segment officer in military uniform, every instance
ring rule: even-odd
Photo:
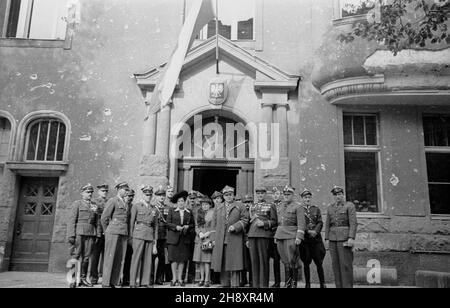
[[[336,186],[331,191],[336,201],[327,208],[327,216],[325,226],[325,240],[329,240],[329,249],[331,256],[336,288],[353,288],[353,248],[357,230],[357,220],[355,207],[353,203],[346,201],[343,188]]]
[[[133,253],[133,249],[132,234],[130,233],[128,238],[127,245],[124,262],[120,280],[122,286],[129,286],[130,284],[130,273],[132,257]],[[124,199],[127,206],[130,211],[130,216],[131,214],[131,210],[133,207],[133,202],[135,195],[135,191],[131,188],[126,194],[125,199]]]
[[[255,190],[257,198],[257,202],[250,206],[249,212],[250,220],[250,227],[247,235],[248,239],[247,245],[249,246],[252,269],[252,287],[257,288],[261,287],[265,288],[269,287],[269,275],[270,271],[269,254],[269,250],[270,242],[273,242],[273,236],[271,229],[277,225],[277,210],[274,204],[266,201],[265,199],[267,190],[263,187],[257,187]]]
[[[244,253],[245,267],[241,275],[241,280],[240,287],[245,287],[248,283],[251,287],[252,285],[252,270],[250,254],[250,250],[248,246],[246,245]],[[250,208],[254,204],[254,200],[252,195],[245,195],[243,201],[243,202],[246,207],[247,212],[249,212]],[[249,224],[248,226],[247,224],[246,231],[246,244],[248,240],[248,238]]]
[[[174,188],[170,185],[169,184],[166,188],[166,197],[164,203],[166,205],[170,207],[175,207],[175,205],[170,202],[172,201],[170,201],[174,194]]]
[[[87,281],[87,275],[89,264],[89,260],[91,256],[93,246],[96,240],[98,228],[98,208],[96,204],[91,201],[94,189],[92,185],[90,184],[82,187],[81,190],[82,200],[75,201],[71,206],[70,215],[67,224],[67,235],[70,248],[70,253],[73,258],[81,261],[81,275],[80,286],[92,287],[93,285]],[[71,287],[75,287],[73,284]]]
[[[104,239],[104,231],[100,222],[100,218],[104,210],[105,205],[108,199],[107,197],[109,189],[109,187],[106,183],[101,185],[97,186],[98,192],[98,197],[92,201],[97,205],[97,209],[99,217],[98,226],[98,230],[97,239],[94,245],[93,250],[90,261],[90,282],[93,284],[97,284],[98,280],[101,275],[103,263],[104,247],[105,244]]]
[[[321,288],[325,288],[324,270],[322,265],[326,252],[324,244],[321,236],[321,232],[323,225],[321,213],[320,209],[318,207],[311,204],[312,196],[312,192],[308,189],[304,189],[300,195],[302,199],[305,216],[305,220],[307,228],[304,241],[300,245],[300,256],[304,265],[305,283],[305,288],[311,288],[310,279],[310,265],[313,260],[315,262]]]
[[[270,287],[279,288],[281,283],[281,277],[280,272],[281,262],[277,247],[275,240],[271,240],[269,247],[269,257],[273,259],[274,284]],[[273,203],[277,210],[277,215],[279,215],[280,206],[282,202],[282,193],[277,187],[273,187],[272,191]],[[277,226],[273,226],[271,232],[272,230],[272,237],[274,238],[277,228]]]
[[[115,186],[118,195],[108,200],[101,218],[102,226],[105,231],[105,246],[104,261],[102,283],[102,287],[116,287],[119,283],[120,278],[123,267],[127,246],[129,231],[130,209],[124,199],[129,189],[128,183],[123,182]]]
[[[170,264],[166,264],[166,252],[167,246],[167,229],[166,220],[170,210],[171,206],[165,203],[167,195],[167,193],[161,185],[155,192],[156,199],[154,204],[159,214],[158,217],[158,237],[156,242],[156,246],[157,254],[153,256],[152,277],[154,277],[155,268],[155,264],[156,256],[158,259],[158,264],[156,268],[156,274],[155,283],[162,286],[164,281],[171,281],[171,275]]]
[[[130,271],[130,287],[134,289],[137,285],[137,280],[139,280],[141,286],[150,287],[152,286],[152,274],[151,276],[153,254],[157,254],[156,244],[158,237],[158,226],[159,212],[155,205],[151,204],[151,200],[153,195],[153,188],[150,186],[145,186],[141,189],[144,195],[143,200],[133,205],[131,212],[130,227],[130,235],[132,235],[133,249]]]
[[[285,287],[290,288],[297,288],[298,272],[301,266],[300,261],[299,246],[304,239],[305,229],[306,229],[304,211],[300,203],[293,201],[295,189],[289,185],[287,185],[283,190],[284,202],[281,204],[278,219],[278,227],[275,235],[278,251],[285,268]]]

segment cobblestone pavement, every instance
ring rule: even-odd
[[[23,272],[4,272],[0,274],[0,288],[67,288],[68,286],[66,282],[66,275],[61,273],[45,273]],[[364,288],[368,287],[373,288],[379,288],[380,286],[365,286],[354,286],[357,288]],[[163,286],[155,286],[155,288],[167,288],[169,287],[168,283]],[[191,288],[198,286],[190,284],[192,285],[186,285],[186,287]],[[328,284],[327,287],[330,288],[334,288],[334,284]],[[301,282],[299,282],[299,288],[301,288],[305,285]],[[312,288],[317,288],[320,286],[312,284]],[[95,288],[101,288],[101,285],[96,285]],[[218,287],[218,285],[215,285],[211,287]]]

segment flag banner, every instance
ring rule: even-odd
[[[148,114],[156,113],[170,102],[172,96],[187,53],[194,42],[196,34],[211,20],[215,17],[215,7],[214,0],[194,0],[182,28],[176,45],[168,63],[166,64],[161,78],[157,83],[149,103]]]

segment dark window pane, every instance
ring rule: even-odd
[[[47,143],[47,137],[49,122],[47,121],[43,121],[45,122],[41,122],[41,128],[39,134],[39,140],[37,152],[37,159],[38,161],[42,161],[45,160],[45,154]]]
[[[28,145],[28,149],[26,159],[29,160],[34,160],[35,158],[36,148],[37,144],[38,134],[40,124],[39,123],[35,123],[31,128],[29,136]]]
[[[354,141],[354,145],[365,145],[364,134],[364,118],[361,116],[354,116],[353,119],[353,123]]]
[[[253,38],[253,18],[251,18],[245,21],[239,21],[238,24],[238,40],[252,40]]]
[[[450,117],[446,116],[427,116],[423,118],[424,137],[425,139],[425,146],[449,146],[450,144],[449,140],[450,128]]]
[[[365,117],[366,131],[366,145],[377,145],[377,132],[376,117],[374,116],[367,116]]]
[[[350,116],[344,116],[343,118],[344,136],[344,144],[347,145],[351,145],[353,144],[352,135],[352,117]]]
[[[219,31],[218,31],[220,35],[228,39],[231,39],[231,26],[222,24],[222,22],[223,21],[219,20]],[[207,37],[209,38],[215,35],[216,29],[216,27],[215,20],[211,20],[208,24],[208,33]]]
[[[11,3],[9,14],[6,36],[7,37],[12,37],[12,38],[16,37],[17,33],[17,29],[19,17],[21,2],[21,0],[12,0]]]
[[[345,152],[345,166],[346,188],[346,194],[347,200],[354,203],[357,211],[364,212],[378,212],[378,189],[377,168],[378,162],[376,153]]]
[[[441,183],[450,183],[450,153],[426,153],[427,168],[428,178],[428,182]]]
[[[56,146],[58,130],[59,122],[54,121],[52,122],[51,122],[49,139],[48,146],[46,161],[54,161],[55,159]]]
[[[449,202],[450,198],[450,185],[442,184],[429,184],[430,205],[431,209],[431,214],[450,214],[450,206]]]
[[[57,150],[57,161],[61,161],[63,160],[64,148],[65,143],[66,129],[64,124],[62,123],[60,123],[59,134]]]

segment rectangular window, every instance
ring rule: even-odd
[[[339,8],[341,16],[341,18],[352,16],[362,15],[366,14],[375,7],[375,1],[379,1],[377,0],[338,0],[339,2]]]
[[[343,120],[344,136],[345,169],[346,189],[346,194],[347,200],[353,202],[358,212],[379,212],[380,175],[379,174],[379,160],[380,150],[378,142],[377,115],[358,115],[344,114]]]
[[[11,136],[11,125],[8,119],[0,117],[0,163],[4,163],[8,159],[8,155]]]
[[[450,215],[450,205],[448,201],[450,197],[450,115],[425,115],[423,118],[424,140],[425,144],[426,158],[431,214],[441,214]]]
[[[219,19],[218,23],[219,27],[219,34],[224,37],[231,40],[255,40],[254,31],[255,9],[256,5],[254,0],[220,0],[218,4]],[[215,35],[215,20],[211,20],[201,31],[198,37],[200,39],[206,39]]]
[[[1,0],[0,10],[1,37],[8,38],[35,39],[43,39],[64,40],[66,35],[67,17],[68,13],[67,0]]]

